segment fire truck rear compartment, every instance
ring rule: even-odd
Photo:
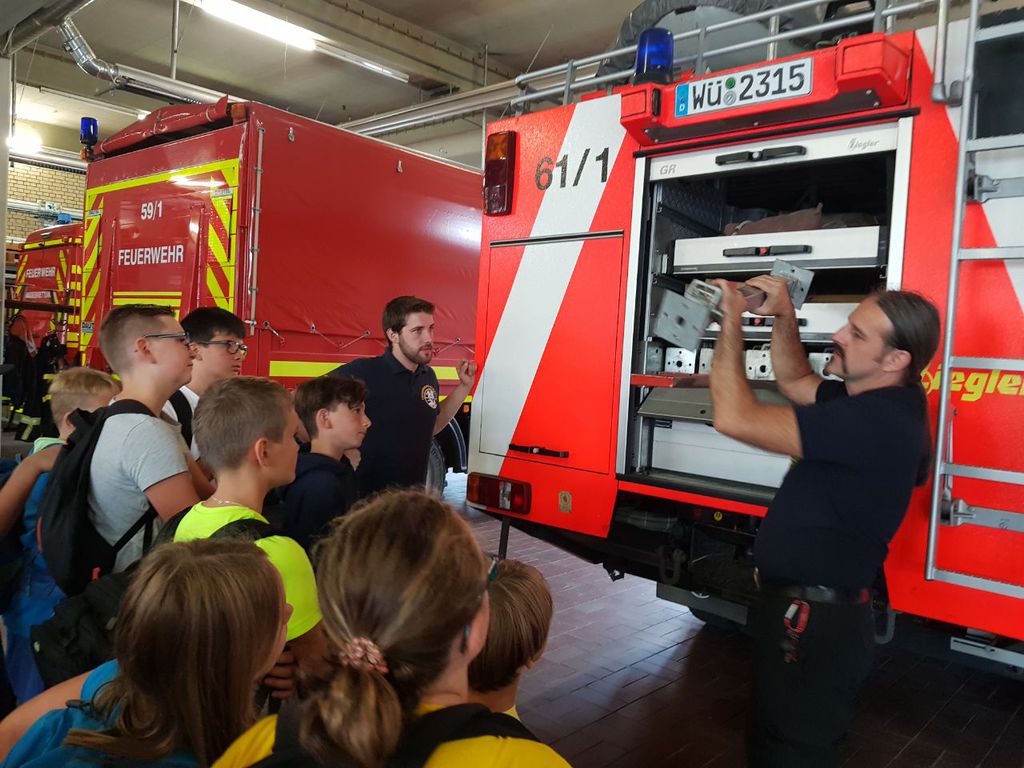
[[[631,483],[767,507],[791,464],[790,457],[763,452],[715,432],[708,379],[718,325],[710,324],[697,350],[684,349],[659,336],[652,317],[654,282],[684,287],[690,280],[723,277],[739,282],[770,271],[777,257],[815,272],[807,301],[798,312],[799,331],[814,368],[822,373],[831,355],[831,338],[859,301],[878,288],[899,286],[899,262],[890,262],[889,252],[902,252],[903,209],[893,206],[894,190],[906,183],[897,123],[698,150],[651,159],[645,193],[648,213],[647,242],[641,243],[632,373],[644,376],[643,384],[630,385],[620,476]],[[647,552],[630,563],[610,552],[605,566],[653,575],[664,588],[744,605],[753,596],[751,549],[759,518],[620,492],[609,537],[628,552]],[[771,319],[748,315],[743,320],[748,375],[761,402],[785,402],[775,383],[770,354]],[[656,375],[664,386],[648,386]]]

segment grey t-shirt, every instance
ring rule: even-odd
[[[142,414],[116,414],[105,422],[91,461],[89,502],[95,527],[100,535],[112,545],[149,509],[149,502],[143,491],[164,480],[188,471],[184,443],[178,429],[159,418]],[[140,531],[118,554],[114,571],[122,571],[142,556],[144,531]],[[157,520],[154,534],[161,523]]]

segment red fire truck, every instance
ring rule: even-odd
[[[4,406],[9,409],[8,426],[17,426],[20,439],[31,439],[48,423],[49,414],[43,400],[47,380],[57,371],[71,363],[73,356],[69,351],[69,345],[77,346],[77,285],[81,268],[82,224],[63,224],[31,232],[20,247],[15,280],[7,286],[4,323],[9,335],[5,350],[5,361],[12,367],[4,376]]]
[[[761,519],[791,460],[751,448],[714,432],[706,379],[717,327],[710,325],[697,352],[673,346],[655,329],[654,296],[669,283],[724,276],[739,280],[769,271],[776,256],[816,272],[809,297],[798,314],[802,341],[819,372],[828,359],[832,336],[858,301],[880,286],[917,290],[944,307],[944,352],[922,373],[939,445],[933,485],[918,490],[891,547],[876,602],[890,618],[899,612],[957,625],[952,647],[1022,668],[1024,629],[1024,460],[1013,425],[1024,423],[1024,206],[1021,202],[1024,134],[1006,120],[1022,113],[1021,95],[1005,88],[1022,65],[1021,23],[996,25],[969,20],[892,34],[884,29],[902,8],[875,3],[876,9],[850,18],[868,30],[792,55],[707,74],[702,31],[681,37],[694,68],[669,84],[613,85],[571,103],[489,124],[476,352],[483,365],[475,396],[470,443],[469,503],[604,566],[614,578],[627,572],[655,579],[659,595],[689,605],[697,615],[743,621],[754,594],[749,553]],[[744,320],[748,376],[771,390],[770,320],[749,316]],[[759,49],[809,32],[803,29],[761,41]],[[963,81],[966,109],[955,104],[953,80]],[[565,94],[588,83],[572,83],[573,70],[585,60],[569,65]],[[747,17],[766,24],[783,7]]]
[[[472,356],[481,215],[480,173],[256,103],[229,103],[227,98],[214,105],[165,107],[96,145],[86,176],[81,360],[88,365],[103,366],[96,331],[111,307],[134,303],[166,304],[183,314],[198,306],[218,306],[234,312],[248,324],[251,336],[244,373],[274,377],[289,386],[359,357],[379,355],[386,347],[379,319],[385,302],[396,295],[417,294],[435,301],[438,351],[434,364],[443,391],[457,383],[456,362]],[[431,464],[436,473],[443,453],[448,467],[465,470],[468,405],[440,439]]]
[[[11,287],[9,307],[15,313],[8,320],[12,332],[37,349],[48,334],[57,333],[60,343],[77,342],[77,333],[68,329],[68,313],[53,311],[50,307],[72,306],[78,298],[74,287],[81,269],[82,224],[65,224],[42,229],[29,234],[22,245],[15,281]]]

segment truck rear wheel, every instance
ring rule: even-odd
[[[691,614],[706,625],[714,628],[729,631],[743,631],[743,626],[732,620],[704,610],[691,608],[690,609]]]
[[[444,453],[436,439],[432,439],[428,462],[426,481],[426,488],[430,491],[437,491],[440,495],[444,490],[446,485],[447,465]]]

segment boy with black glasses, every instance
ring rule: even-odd
[[[164,413],[178,422],[181,426],[182,435],[194,458],[199,459],[198,446],[192,435],[192,418],[199,399],[214,383],[239,375],[249,349],[243,340],[247,331],[242,320],[229,311],[216,307],[201,307],[192,311],[181,320],[181,326],[188,335],[193,356],[192,379],[173,394],[163,408]]]
[[[175,425],[158,416],[170,396],[192,378],[193,356],[188,336],[168,306],[129,305],[114,308],[106,317],[100,330],[100,347],[113,372],[120,377],[123,388],[116,401],[135,401],[143,412],[121,412],[106,418],[90,463],[89,503],[96,532],[113,545],[152,508],[163,521],[211,494],[212,488],[187,450]],[[123,570],[143,555],[144,531],[140,531],[118,550],[114,571]]]

